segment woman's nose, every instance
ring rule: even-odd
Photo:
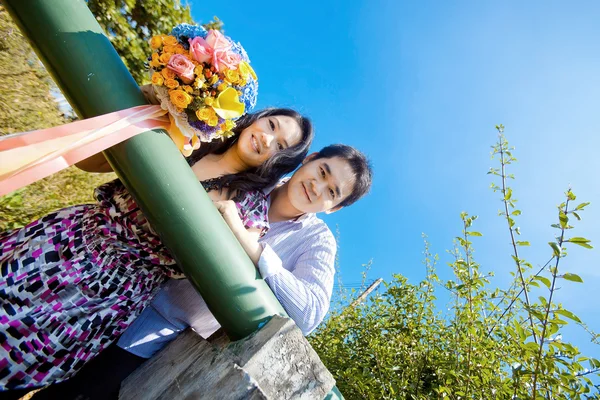
[[[272,143],[274,138],[273,135],[267,134],[268,133],[263,133],[262,136],[262,141],[264,146],[268,148],[271,146],[271,142]]]

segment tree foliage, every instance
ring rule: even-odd
[[[491,274],[483,273],[475,258],[473,244],[482,234],[472,229],[477,217],[461,213],[462,229],[451,250],[453,279],[443,283],[436,274],[437,256],[432,255],[425,239],[425,279],[417,285],[409,283],[405,277],[398,275],[387,285],[384,293],[359,306],[340,309],[310,338],[312,345],[333,374],[342,393],[349,399],[600,399],[597,383],[600,369],[600,360],[582,355],[576,346],[563,338],[561,333],[565,326],[575,323],[588,332],[592,341],[598,345],[598,335],[591,332],[581,319],[558,302],[557,285],[582,284],[582,279],[575,274],[562,272],[568,247],[591,248],[590,240],[572,235],[572,220],[581,220],[581,213],[589,203],[575,203],[576,195],[569,189],[565,194],[565,200],[557,207],[556,235],[548,245],[548,259],[541,268],[536,269],[518,253],[520,247],[530,245],[523,239],[515,221],[521,213],[508,181],[514,177],[506,172],[507,167],[516,160],[503,134],[503,127],[498,125],[499,135],[492,154],[501,165],[489,171],[497,180],[491,188],[500,194],[505,209],[498,214],[505,220],[511,243],[509,260],[514,264],[514,280],[507,290],[493,289],[490,283]],[[444,312],[435,307],[440,288],[451,301]]]
[[[153,35],[168,34],[175,25],[182,23],[194,23],[191,16],[189,5],[182,5],[180,0],[88,0],[87,5],[95,16],[136,81],[140,84],[148,83],[147,69],[145,64],[151,51],[148,42]],[[222,29],[222,23],[217,17],[204,26],[210,29]]]

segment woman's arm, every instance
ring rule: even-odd
[[[256,267],[257,265],[263,250],[262,246],[257,242],[260,236],[261,230],[257,229],[246,229],[241,219],[240,219],[237,207],[233,201],[229,200],[213,202],[225,221],[229,226],[233,233],[244,249]]]
[[[94,155],[75,164],[78,168],[84,171],[89,172],[96,172],[100,173],[109,172],[113,172],[112,168],[102,153],[98,153]]]
[[[90,157],[75,164],[79,168],[84,171],[89,172],[113,172],[112,168],[102,153],[98,153]],[[143,94],[149,104],[156,105],[160,104],[160,103],[156,96],[152,85],[148,84],[140,87]]]

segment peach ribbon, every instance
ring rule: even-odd
[[[50,175],[143,132],[158,128],[169,129],[171,122],[159,105],[143,105],[51,128],[15,134],[0,136],[0,196],[4,195]]]

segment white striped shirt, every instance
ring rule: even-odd
[[[323,320],[328,309],[332,292],[335,267],[336,242],[333,235],[325,223],[313,214],[308,214],[295,221],[286,221],[271,223],[269,231],[260,239],[263,249],[259,262],[259,271],[289,316],[293,319],[304,334],[310,333]],[[153,301],[125,332],[118,342],[118,346],[141,357],[147,358],[151,357],[176,337],[178,333],[190,326],[206,339],[220,327],[203,300],[187,279],[168,281]]]

